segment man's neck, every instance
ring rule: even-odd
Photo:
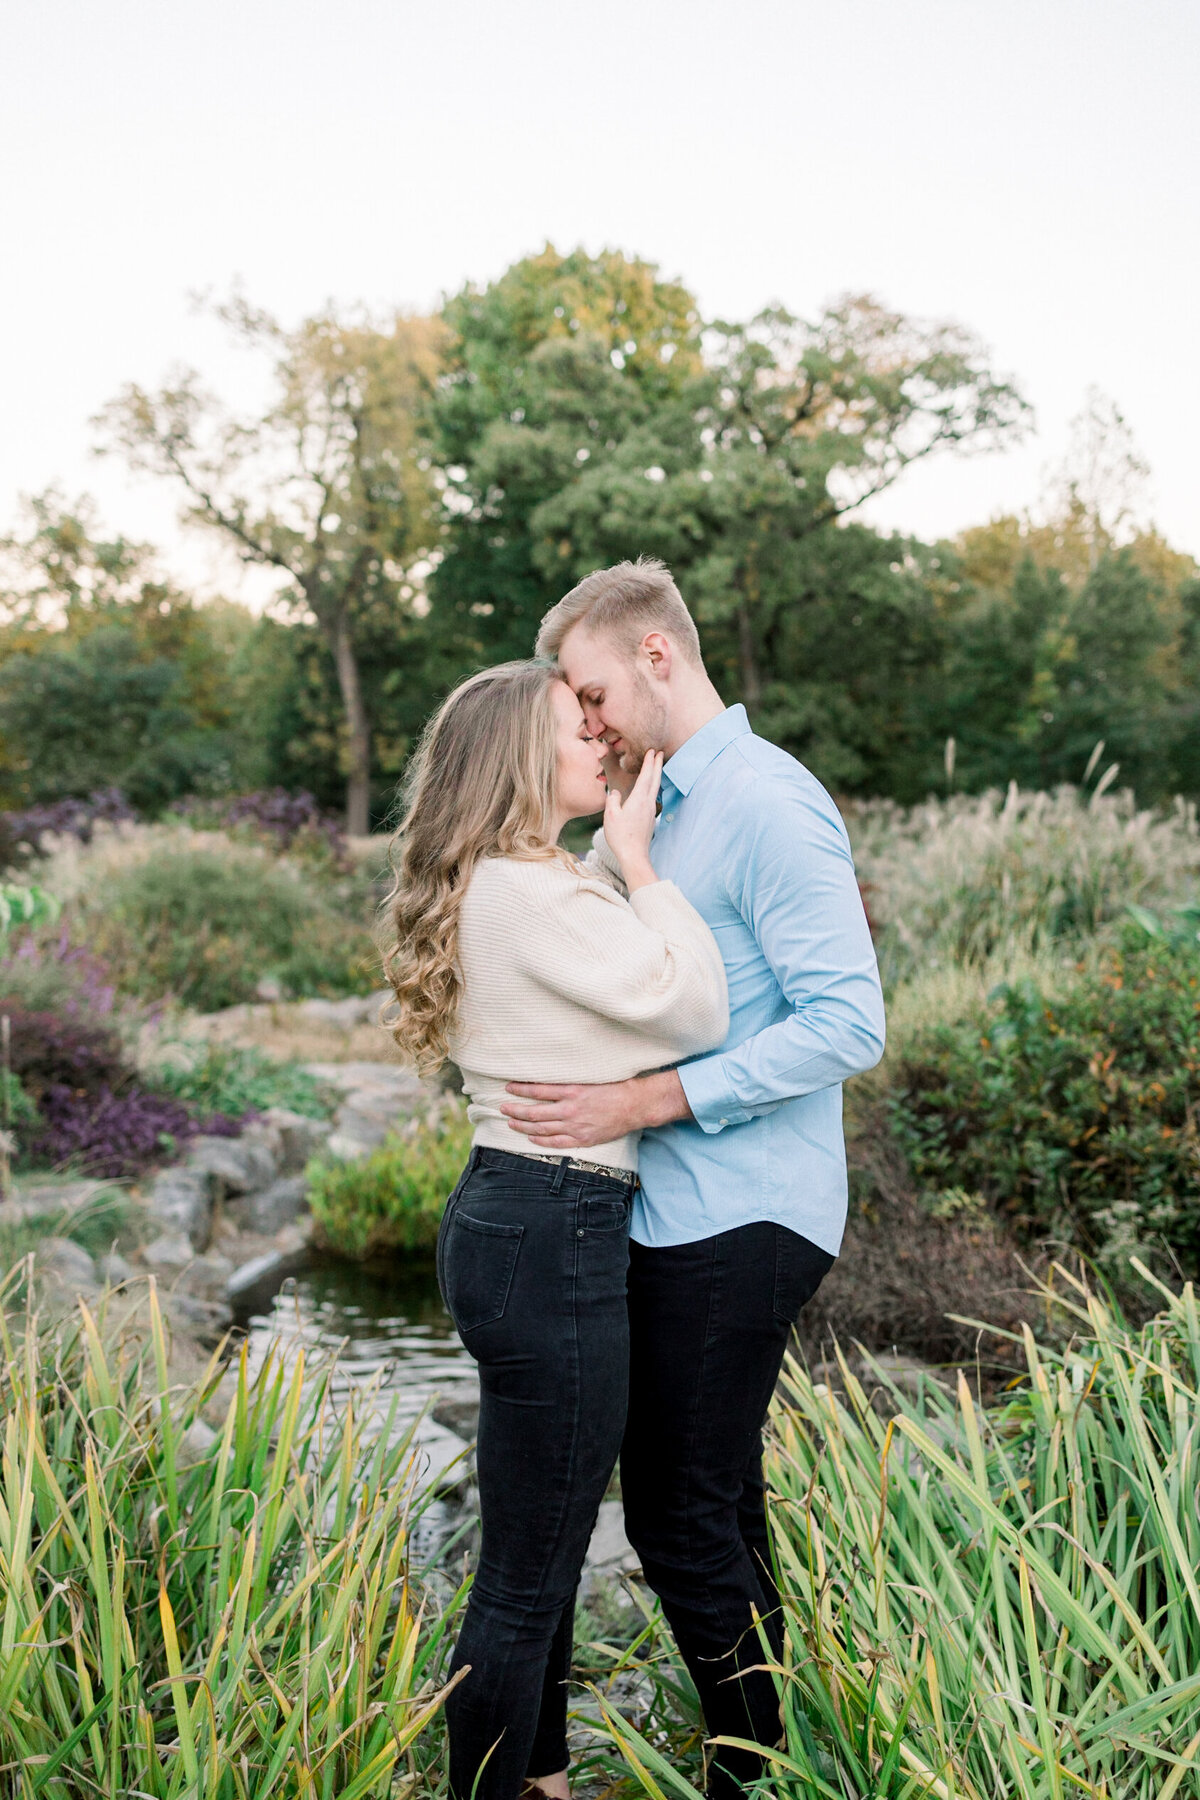
[[[724,703],[711,683],[706,680],[695,691],[677,699],[673,705],[668,740],[664,747],[664,755],[668,760],[701,728],[726,710]]]

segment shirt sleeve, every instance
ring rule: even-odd
[[[582,878],[571,891],[559,886],[523,935],[522,962],[525,972],[541,986],[590,1011],[671,1045],[677,1055],[694,1054],[721,1042],[728,1028],[728,1004],[724,966],[715,939],[705,922],[672,882],[659,881],[639,889],[627,900],[608,886]]]
[[[785,1100],[829,1087],[874,1066],[882,1056],[885,1040],[884,1008],[876,961],[845,830],[828,797],[772,783],[759,789],[727,874],[728,896],[753,934],[777,981],[788,1013],[734,1048],[688,1062],[678,1071],[693,1117],[710,1134],[773,1110]]]

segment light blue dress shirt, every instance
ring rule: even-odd
[[[631,1236],[642,1245],[670,1247],[750,1223],[769,1220],[789,1227],[836,1256],[846,1218],[847,1184],[840,1083],[877,1063],[884,1049],[884,1011],[877,966],[843,821],[822,785],[795,758],[751,732],[744,706],[735,705],[708,722],[669,759],[663,770],[661,814],[650,850],[658,876],[674,881],[712,929],[725,961],[731,1026],[720,1049],[680,1064],[679,1073],[694,1118],[643,1132]]]

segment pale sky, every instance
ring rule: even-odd
[[[690,285],[706,315],[747,316],[772,301],[809,316],[843,290],[871,291],[897,310],[960,321],[979,334],[1036,407],[1037,436],[1002,456],[933,462],[909,475],[868,515],[879,524],[932,537],[1035,502],[1091,384],[1118,402],[1153,473],[1147,513],[1174,544],[1200,556],[1200,105],[1200,3],[1184,0],[611,0],[604,6],[545,0],[467,0],[436,6],[391,0],[6,0],[0,31],[0,406],[0,531],[15,522],[19,496],[53,483],[96,495],[106,525],[162,544],[170,568],[204,591],[236,591],[236,573],[176,525],[172,494],[91,455],[90,416],[128,379],[153,385],[177,362],[193,363],[234,400],[254,394],[250,372],[188,298],[241,280],[250,297],[291,322],[330,299],[429,309],[468,278],[483,282],[544,242],[636,252]]]

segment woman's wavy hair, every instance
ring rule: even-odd
[[[506,662],[471,677],[452,692],[428,722],[403,783],[404,812],[388,854],[396,882],[385,904],[388,933],[382,961],[395,998],[386,1020],[403,1055],[423,1073],[432,1073],[445,1061],[462,989],[457,953],[459,909],[476,862],[492,855],[556,861],[564,855],[552,841],[557,772],[556,718],[550,692],[562,675],[548,660]]]

